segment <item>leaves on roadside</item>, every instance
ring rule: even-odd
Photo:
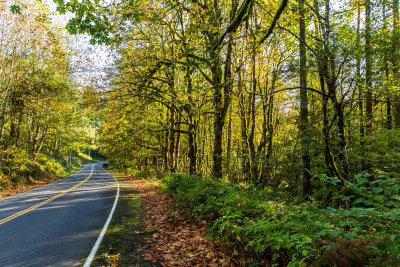
[[[146,238],[150,245],[149,248],[143,249],[147,258],[164,266],[193,266],[197,265],[208,266],[231,266],[236,265],[234,259],[231,259],[233,249],[227,247],[220,243],[214,243],[205,237],[206,221],[196,221],[190,220],[179,211],[179,207],[172,205],[171,198],[163,194],[159,188],[148,182],[143,180],[134,180],[135,188],[141,192],[143,206],[146,211],[143,220],[147,228],[147,232],[153,232],[150,236]]]

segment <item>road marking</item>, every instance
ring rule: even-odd
[[[94,165],[92,165],[92,167],[91,172],[87,178],[79,183],[68,189],[54,196],[35,205],[22,211],[16,213],[12,215],[1,220],[0,221],[0,225],[12,220],[20,216],[38,208],[62,196],[75,189],[90,179],[93,174],[93,169]]]
[[[84,267],[90,267],[91,264],[95,256],[103,238],[110,222],[112,218],[114,212],[118,201],[120,188],[119,184],[116,178],[112,175],[103,169],[104,171],[114,178],[117,184],[117,192],[112,209],[111,210],[107,220],[95,244],[85,262],[83,266]]]
[[[21,196],[23,194],[29,194],[29,193],[37,191],[42,189],[45,187],[59,183],[64,180],[71,177],[72,176],[76,175],[82,171],[87,165],[85,165],[78,171],[70,175],[59,180],[55,181],[51,183],[46,184],[42,186],[34,188],[30,190],[23,192],[19,194],[0,199],[0,203],[1,203],[5,201],[9,200],[13,198],[17,198]]]

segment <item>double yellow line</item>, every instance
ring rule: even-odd
[[[12,215],[1,220],[0,221],[0,225],[12,220],[20,216],[38,208],[62,196],[75,189],[84,183],[92,177],[93,173],[93,166],[94,168],[93,164],[92,167],[91,172],[87,178],[79,183],[68,189],[52,197],[22,211],[16,213]]]

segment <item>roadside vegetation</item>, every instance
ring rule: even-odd
[[[400,58],[398,37],[399,29],[398,1],[385,2],[369,1],[330,1],[260,2],[246,1],[178,1],[147,2],[145,6],[135,6],[130,24],[123,29],[112,23],[123,34],[109,41],[116,45],[120,56],[116,63],[117,75],[111,77],[111,90],[100,94],[102,100],[99,104],[102,123],[99,129],[100,149],[113,165],[129,172],[155,172],[168,177],[164,181],[166,191],[191,218],[207,221],[207,235],[234,248],[233,253],[243,256],[240,265],[308,266],[399,266],[400,186],[399,182],[400,164],[400,108],[398,84]],[[76,29],[84,29],[78,20],[69,24]],[[121,6],[110,7],[126,15],[123,2]],[[111,33],[102,37],[113,38]]]
[[[0,1],[0,194],[9,194],[20,189],[42,184],[60,177],[66,176],[91,159],[90,153],[96,150],[93,126],[88,111],[80,100],[82,94],[72,77],[72,70],[70,64],[71,51],[68,47],[66,31],[53,24],[48,7],[39,1],[21,1],[18,7],[13,6],[13,1]]]
[[[253,264],[285,266],[300,266],[304,265],[323,266],[398,266],[400,262],[399,232],[400,204],[396,201],[400,185],[390,178],[380,177],[371,181],[366,180],[371,177],[366,173],[357,177],[355,183],[346,182],[346,189],[334,194],[336,202],[328,207],[317,201],[305,202],[284,192],[275,192],[251,188],[244,188],[237,184],[213,179],[203,179],[197,176],[177,175],[168,176],[164,181],[167,193],[171,195],[187,215],[199,219],[208,221],[207,235],[217,240],[223,241],[235,249],[233,255],[243,253],[241,265],[247,266]]]
[[[49,157],[45,155],[40,155],[37,160],[33,161],[31,159],[19,157],[7,160],[7,165],[3,162],[2,177],[0,183],[0,199],[18,194],[54,181],[72,174],[82,168],[86,164],[96,161],[96,160],[84,154],[80,155],[76,155],[70,159],[66,158],[57,159]]]
[[[85,151],[98,143],[100,152],[115,168],[134,175],[156,174],[166,191],[189,218],[207,223],[205,232],[209,237],[232,248],[232,258],[243,255],[237,265],[308,266],[399,266],[400,180],[400,29],[399,0],[340,0],[257,1],[253,0],[173,0],[147,1],[65,0],[56,2],[59,12],[71,15],[67,27],[71,34],[86,33],[92,36],[92,43],[109,44],[115,55],[114,67],[100,89],[92,86],[78,91],[71,81],[68,54],[60,45],[62,37],[49,21],[40,4],[35,4],[35,15],[29,11],[31,2],[24,4],[1,2],[3,23],[0,82],[3,101],[0,106],[0,160],[5,181],[12,181],[18,172],[29,178],[40,166],[56,172],[52,157]],[[90,111],[80,108],[90,103]]]

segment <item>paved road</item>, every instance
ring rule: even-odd
[[[117,186],[114,178],[103,170],[100,163],[87,165],[75,174],[56,182],[0,201],[0,266],[78,266],[82,265],[94,244],[109,214],[115,199]]]

